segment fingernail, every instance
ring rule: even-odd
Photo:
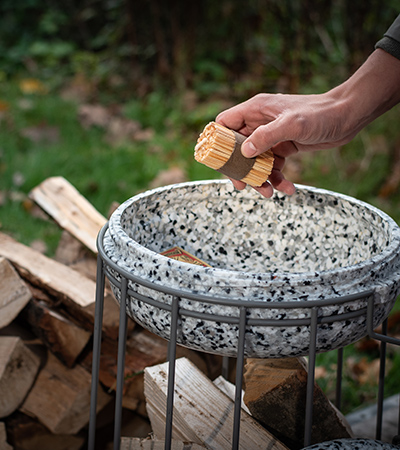
[[[248,157],[252,157],[256,155],[257,150],[252,142],[247,142],[249,143],[245,143],[242,147],[242,152],[243,156]]]

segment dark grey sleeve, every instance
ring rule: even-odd
[[[398,59],[400,59],[400,14],[386,32],[383,38],[376,43],[375,48],[380,48],[387,52]]]

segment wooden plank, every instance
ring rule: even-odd
[[[8,325],[16,318],[20,311],[24,308],[31,298],[31,293],[29,288],[17,273],[11,264],[4,258],[0,256],[0,329]]]
[[[192,442],[205,446],[209,449],[217,449],[224,450],[232,446],[234,403],[213,384],[195,365],[185,358],[181,358],[176,361],[173,432],[173,439]],[[168,372],[168,363],[145,368],[145,392],[148,412],[155,436],[160,439],[164,437]],[[244,450],[271,449],[288,449],[244,411],[242,410],[239,448]]]
[[[20,411],[30,416],[35,417],[54,434],[65,434],[72,435],[78,432],[89,423],[91,374],[78,365],[71,369],[65,367],[55,356],[48,352],[48,358],[46,364],[39,374],[34,385],[25,400]],[[99,386],[98,393],[97,411],[101,410],[111,399]]]
[[[35,378],[39,368],[40,359],[27,348],[19,337],[7,336],[0,336],[0,418],[7,417],[18,408],[33,385]]]
[[[304,439],[306,390],[307,386],[307,366],[304,358],[287,358],[266,360],[249,358],[245,364],[244,381],[245,389],[244,402],[249,409],[253,417],[270,430],[290,447],[298,448],[302,446]],[[314,391],[312,438],[312,444],[328,440],[352,437],[351,430],[344,417],[332,404],[327,398],[319,386],[315,384]]]
[[[165,440],[149,439],[131,438],[127,437],[122,437],[121,440],[120,450],[165,450]],[[173,439],[171,443],[171,450],[199,450],[206,449],[206,447],[198,444],[187,442],[178,441]]]
[[[63,177],[51,177],[44,181],[30,192],[30,197],[58,223],[61,227],[69,232],[93,252],[97,253],[96,242],[97,236],[102,226],[106,223],[107,219],[96,210],[90,202],[78,192],[78,190],[73,186]]]

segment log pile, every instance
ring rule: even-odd
[[[78,450],[86,447],[89,417],[96,268],[96,236],[106,220],[63,178],[56,177],[46,180],[31,192],[31,198],[64,229],[54,258],[50,258],[0,232],[0,449],[43,450]],[[229,447],[232,434],[234,386],[220,377],[222,361],[220,357],[177,347],[173,438],[172,450],[224,449]],[[280,450],[300,448],[301,433],[306,374],[304,367],[296,359],[290,367],[283,363],[248,360],[245,373],[246,391],[241,423],[241,448],[268,448]],[[129,319],[126,350],[121,449],[142,450],[164,448],[167,358],[167,342],[145,330]],[[114,395],[116,383],[119,309],[106,283],[99,380],[96,450],[112,450],[114,408]],[[323,435],[334,438],[351,436],[345,421],[316,386],[317,412],[321,419],[317,426]],[[277,409],[283,411],[281,416],[276,414]]]

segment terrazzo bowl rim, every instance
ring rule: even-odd
[[[300,283],[313,278],[316,272],[322,277],[327,278],[346,274],[350,271],[359,272],[367,272],[388,261],[400,253],[400,228],[390,216],[375,206],[350,196],[325,189],[296,184],[296,192],[299,190],[321,195],[329,195],[367,209],[377,215],[388,224],[388,234],[391,238],[389,245],[376,255],[372,257],[351,265],[317,271],[273,271],[256,272],[213,267],[194,266],[165,256],[144,246],[128,235],[123,228],[119,219],[127,208],[144,198],[175,189],[179,189],[197,186],[206,186],[214,184],[216,187],[229,185],[231,181],[222,179],[211,180],[193,181],[168,185],[148,190],[135,195],[124,201],[109,218],[109,231],[113,238],[115,244],[120,248],[125,248],[132,252],[138,252],[149,260],[155,260],[159,258],[163,261],[168,261],[168,266],[177,273],[181,271],[186,273],[192,271],[201,274],[214,274],[220,278],[234,275],[239,280],[245,283],[253,277],[267,280],[267,286],[271,285],[271,275],[276,279],[289,278],[293,284]],[[261,201],[273,201],[273,199],[265,199],[260,196]]]

